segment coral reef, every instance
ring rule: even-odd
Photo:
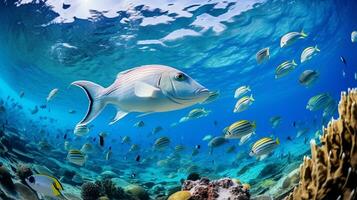
[[[131,196],[132,195],[127,193],[120,187],[116,187],[114,183],[110,179],[107,179],[103,180],[94,182],[96,183],[88,182],[87,182],[82,185],[81,194],[83,200],[96,200],[99,198],[103,199],[107,198],[113,200],[134,200],[135,198]],[[146,195],[145,198],[150,199]],[[136,199],[140,199],[142,198],[136,197]]]
[[[324,127],[323,134],[320,139],[322,145],[318,147],[313,139],[310,143],[311,145],[311,158],[305,157],[300,169],[300,182],[294,189],[286,199],[288,200],[333,199],[355,199],[357,191],[357,173],[356,169],[357,165],[357,89],[348,90],[348,94],[342,92],[338,110],[339,112],[339,118],[336,120],[331,120],[325,129]]]
[[[83,199],[84,200],[97,200],[100,196],[101,190],[100,186],[94,183],[90,182],[87,182],[83,184],[81,188],[81,196]]]
[[[182,191],[189,191],[191,195],[190,200],[210,200],[221,199],[242,200],[248,200],[250,197],[249,188],[244,186],[236,181],[229,178],[225,178],[217,180],[210,181],[210,180],[206,178],[202,178],[199,180],[193,181],[187,180],[183,183],[182,187]]]
[[[148,194],[144,188],[138,185],[133,184],[131,185],[126,186],[124,190],[125,190],[125,192],[129,194],[133,197],[140,200],[146,200],[150,199],[149,195]]]
[[[33,173],[31,169],[31,167],[30,169],[27,165],[21,164],[17,166],[16,173],[17,177],[21,180],[22,183],[25,183],[25,179],[30,176],[34,174]]]
[[[179,191],[169,196],[168,200],[189,200],[191,196],[191,193],[188,191]]]

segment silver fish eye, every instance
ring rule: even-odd
[[[30,183],[34,183],[35,182],[35,178],[32,176],[30,176],[29,179],[28,179]]]
[[[180,81],[182,81],[186,79],[186,78],[185,74],[181,73],[177,73],[175,76],[175,80]]]

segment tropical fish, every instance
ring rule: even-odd
[[[250,96],[245,96],[239,99],[236,104],[233,111],[234,113],[246,111],[245,110],[255,101],[252,95]]]
[[[309,60],[315,55],[319,52],[320,52],[320,49],[318,49],[317,44],[315,47],[311,47],[313,46],[305,48],[301,55],[301,63],[302,63]]]
[[[175,145],[174,151],[177,153],[181,152],[185,150],[185,147],[182,145],[177,145],[176,147]]]
[[[236,149],[236,146],[235,145],[231,145],[233,146],[229,146],[226,150],[226,153],[234,153]]]
[[[249,86],[240,86],[242,87],[237,88],[235,92],[234,97],[235,98],[237,99],[241,97],[252,90],[250,88]]]
[[[308,133],[309,132],[309,128],[305,128],[298,130],[296,137],[298,138],[299,137]]]
[[[210,156],[213,152],[213,148],[215,148],[221,146],[227,142],[227,141],[224,137],[218,136],[210,140],[209,144],[208,142],[208,147],[210,148],[209,152]]]
[[[239,146],[240,144],[240,146],[246,143],[251,137],[254,133],[253,132],[251,133],[246,135],[240,138]]]
[[[105,160],[107,160],[107,161],[111,159],[112,153],[112,149],[110,146],[105,156]]]
[[[82,136],[86,135],[89,131],[89,128],[85,125],[77,124],[74,130],[74,134],[78,136]]]
[[[334,115],[337,111],[338,109],[338,105],[337,101],[336,101],[332,99],[331,99],[327,106],[324,108],[323,113],[323,118],[327,119]]]
[[[205,141],[211,140],[213,137],[212,135],[205,135],[202,140]]]
[[[71,146],[69,141],[65,141],[64,144],[64,148],[66,151],[70,150]]]
[[[341,62],[345,65],[347,65],[347,63],[346,59],[342,56],[340,56],[340,58]]]
[[[124,136],[122,139],[121,143],[124,144],[129,144],[131,142],[131,138],[128,136]]]
[[[156,140],[154,144],[154,148],[160,150],[165,149],[168,145],[169,147],[170,141],[170,139],[169,138],[164,136],[165,137],[161,137]]]
[[[64,189],[62,185],[59,180],[54,177],[46,175],[38,174],[34,175],[32,175],[26,178],[25,181],[32,189],[44,196],[55,197],[63,196],[62,192]]]
[[[249,154],[250,156],[254,156],[260,159],[261,160],[263,159],[269,154],[280,144],[279,139],[273,140],[274,139],[267,137],[265,137],[255,142],[251,149],[250,153]]]
[[[39,110],[37,106],[35,106],[34,109],[33,109],[30,111],[33,116],[35,114],[38,113]]]
[[[289,46],[295,42],[299,39],[303,39],[307,37],[307,33],[306,35],[303,31],[299,32],[290,32],[281,37],[280,44],[280,46],[281,48]]]
[[[72,109],[68,110],[69,115],[70,114],[72,114],[76,113],[76,111]]]
[[[300,84],[301,84],[307,87],[311,86],[318,78],[319,77],[319,73],[317,71],[313,70],[306,70],[300,75],[299,80]]]
[[[140,121],[136,123],[135,122],[134,127],[136,127],[140,128],[144,126],[146,124],[142,121]]]
[[[269,59],[270,55],[269,46],[268,48],[264,48],[260,50],[256,53],[256,59],[258,64],[260,64],[264,62],[264,61]]]
[[[160,126],[155,127],[152,131],[152,134],[155,134],[163,130],[164,129]]]
[[[206,104],[210,103],[214,101],[219,97],[220,93],[219,91],[210,91],[209,94],[208,98],[206,100],[201,103],[202,104]]]
[[[281,121],[281,117],[279,116],[275,116],[270,118],[270,123],[271,123],[273,128],[275,128],[279,125]]]
[[[22,99],[25,94],[25,92],[24,91],[20,91],[19,95],[20,99],[21,97]]]
[[[104,145],[104,136],[103,135],[99,135],[99,144],[102,148]]]
[[[212,139],[211,140],[208,144],[209,147],[217,147],[222,145],[226,143],[227,142],[225,138],[220,136],[216,136],[218,137],[215,137]]]
[[[239,121],[238,121],[229,126],[225,133],[224,137],[227,139],[239,139],[249,134],[254,133],[256,126],[255,122],[253,122],[246,120],[241,120]]]
[[[286,61],[281,64],[276,68],[275,75],[275,79],[281,78],[282,77],[286,75],[292,71],[294,70],[297,65],[294,60],[290,61]]]
[[[69,162],[80,166],[83,166],[86,160],[85,155],[79,150],[73,149],[68,152],[67,158]]]
[[[328,104],[329,104],[332,99],[332,97],[327,93],[321,93],[323,94],[316,95],[310,98],[307,104],[306,109],[311,110],[309,111],[314,111],[326,108]]]
[[[141,156],[139,155],[137,155],[135,159],[137,161],[135,162],[140,162]]]
[[[93,151],[93,147],[91,143],[87,143],[83,144],[83,145],[80,151],[86,154],[91,153]]]
[[[140,148],[141,147],[137,144],[132,144],[129,150],[129,152],[131,152],[138,151]]]
[[[192,110],[188,113],[187,117],[190,119],[195,119],[207,116],[211,111],[208,111],[203,108],[197,108]]]
[[[59,90],[58,88],[55,88],[51,90],[48,95],[46,99],[47,101],[48,102],[52,100],[57,94]]]
[[[118,110],[116,115],[110,124],[113,124],[131,112],[151,113],[171,111],[185,108],[204,101],[209,97],[209,90],[184,73],[171,67],[162,65],[146,65],[124,71],[119,73],[113,84],[106,89],[101,86],[89,81],[76,81],[71,84],[83,89],[89,100],[89,108],[84,118],[79,123],[84,125],[89,123],[99,115],[106,105],[113,104]]]
[[[357,42],[357,31],[353,31],[351,34],[351,39],[352,43],[353,43]]]

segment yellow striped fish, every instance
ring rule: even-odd
[[[86,155],[81,152],[82,151],[75,149],[73,149],[69,151],[67,157],[68,161],[74,164],[81,166],[83,166],[86,160],[85,156]]]
[[[249,154],[251,156],[255,156],[261,159],[262,159],[265,157],[275,149],[280,143],[278,138],[275,140],[271,138],[267,137],[265,137],[255,142]]]
[[[225,138],[228,139],[239,139],[243,137],[252,133],[254,133],[256,126],[255,122],[253,122],[246,120],[242,120],[238,121],[229,126],[225,132]]]

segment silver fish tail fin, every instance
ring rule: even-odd
[[[99,115],[106,105],[106,103],[103,97],[104,92],[105,88],[95,83],[88,81],[76,81],[70,84],[73,85],[80,87],[86,94],[89,101],[89,105],[85,117],[77,124],[85,125],[89,123]]]

